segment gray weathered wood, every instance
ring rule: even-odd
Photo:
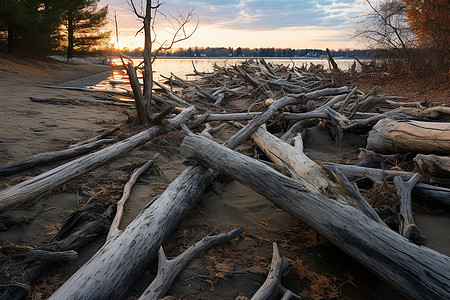
[[[0,212],[6,210],[14,208],[15,206],[23,204],[35,198],[48,192],[72,179],[92,170],[110,161],[118,156],[123,154],[157,136],[168,132],[168,128],[161,126],[153,126],[129,138],[114,144],[108,147],[66,163],[58,167],[45,172],[41,174],[4,190],[0,191]]]
[[[399,176],[406,180],[412,177],[414,173],[402,171],[386,170],[364,167],[353,165],[347,165],[327,162],[323,162],[321,166],[333,168],[337,168],[343,172],[350,181],[367,178],[372,178],[378,180],[386,179],[391,181],[395,176]],[[432,201],[433,203],[447,207],[450,207],[450,189],[441,187],[437,187],[426,183],[417,183],[412,191],[412,198],[424,201]]]
[[[369,133],[366,148],[375,152],[393,154],[391,153],[406,152],[429,153],[440,154],[450,154],[450,123],[436,122],[428,122],[412,121],[400,122],[389,119],[383,119],[376,124]]]
[[[84,144],[79,146],[52,152],[41,153],[26,157],[17,161],[12,162],[0,165],[0,176],[10,175],[18,172],[30,169],[34,167],[74,157],[85,154],[105,144],[114,142],[114,139],[103,139],[88,144]]]
[[[265,281],[263,284],[253,296],[250,300],[259,300],[276,299],[278,295],[282,295],[283,299],[302,299],[300,297],[284,287],[281,282],[282,277],[284,277],[289,273],[290,269],[290,261],[283,259],[280,254],[277,244],[274,241],[273,246],[273,253],[272,260],[269,272]],[[285,295],[289,295],[289,298],[285,298]]]
[[[244,228],[241,226],[227,233],[204,237],[203,239],[196,243],[174,259],[167,260],[162,245],[158,252],[158,268],[157,275],[148,287],[139,298],[139,300],[154,300],[161,299],[166,293],[179,273],[197,256],[201,253],[213,247],[233,239],[243,232]]]
[[[420,174],[415,174],[412,178],[405,182],[401,177],[397,176],[394,179],[394,183],[397,189],[398,195],[400,198],[400,210],[398,215],[399,223],[399,232],[405,237],[413,242],[418,245],[424,245],[427,240],[421,236],[419,228],[415,225],[413,215],[411,203],[412,202],[411,195],[411,191],[420,179]]]
[[[446,187],[450,187],[450,156],[439,156],[432,154],[429,155],[417,154],[413,161],[418,165],[419,173],[423,176],[427,177],[430,182]]]
[[[304,222],[316,230],[331,242],[386,281],[400,292],[412,298],[419,299],[445,299],[450,297],[450,258],[443,254],[428,248],[409,243],[407,239],[379,223],[365,216],[359,209],[343,204],[311,191],[302,184],[292,180],[261,163],[201,137],[189,136],[184,139],[182,145],[193,152],[195,156],[212,167],[223,172],[247,185],[273,202],[281,208]]]

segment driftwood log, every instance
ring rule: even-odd
[[[168,127],[158,126],[153,126],[125,140],[119,142],[101,150],[87,155],[74,160],[36,176],[4,190],[0,192],[0,212],[10,209],[23,204],[45,194],[50,191],[74,178],[79,176],[96,168],[127,152],[136,147],[143,144],[151,139],[168,131]]]
[[[308,189],[302,184],[276,172],[269,167],[255,160],[232,151],[218,144],[201,137],[186,136],[182,145],[192,151],[197,158],[214,168],[221,171],[247,185],[273,202],[281,208],[309,225],[342,250],[361,263],[400,292],[412,298],[419,299],[444,299],[450,297],[450,258],[445,255],[431,249],[410,243],[407,239],[383,225],[369,218],[358,209],[340,203]]]
[[[285,288],[281,283],[281,279],[289,273],[290,269],[290,261],[282,258],[279,252],[277,244],[273,242],[273,254],[270,269],[265,282],[263,284],[253,296],[250,300],[256,300],[277,299],[277,296],[282,296],[282,299],[302,299],[297,295],[295,295],[292,291]]]
[[[155,278],[144,292],[139,298],[139,300],[157,300],[163,298],[177,276],[193,259],[201,253],[217,245],[224,243],[233,239],[243,232],[244,228],[241,226],[227,233],[204,237],[203,239],[196,243],[174,259],[168,260],[161,245],[158,254],[158,270]]]
[[[20,160],[0,165],[0,176],[4,176],[9,175],[38,166],[74,157],[85,154],[108,143],[112,143],[116,140],[112,139],[101,139],[88,144],[79,145],[79,146],[57,151],[44,153],[40,153],[35,155],[29,156]]]
[[[427,122],[413,121],[399,122],[388,119],[383,119],[376,124],[369,133],[367,141],[367,149],[375,152],[393,154],[391,153],[406,152],[429,153],[440,154],[450,154],[450,123],[436,122]]]
[[[172,119],[170,123],[172,127],[159,125],[151,127],[131,137],[110,146],[94,153],[84,156],[41,174],[4,190],[0,192],[0,212],[10,209],[25,203],[45,194],[55,188],[67,182],[72,179],[92,170],[102,165],[140,145],[145,143],[155,137],[166,133],[174,128],[179,128],[180,124],[186,122],[187,119],[195,113],[195,108],[188,108]]]

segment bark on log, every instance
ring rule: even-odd
[[[418,154],[413,160],[417,164],[420,174],[428,178],[430,182],[446,187],[450,187],[450,157],[438,156],[433,154],[427,155]]]
[[[271,265],[270,269],[265,282],[263,284],[253,296],[250,300],[257,300],[276,299],[280,295],[282,295],[282,299],[302,299],[297,295],[296,295],[291,291],[285,288],[281,283],[281,279],[289,273],[290,269],[290,261],[282,258],[279,252],[277,244],[274,241],[273,246],[273,253]]]
[[[42,153],[37,154],[12,162],[0,165],[0,176],[4,176],[9,175],[41,165],[62,160],[74,157],[85,154],[105,144],[114,142],[114,139],[102,139],[89,144],[84,144],[77,147],[74,147],[58,151]]]
[[[232,151],[201,137],[189,136],[184,139],[182,145],[194,152],[195,156],[212,167],[221,171],[247,185],[264,196],[289,213],[309,225],[342,250],[354,258],[402,293],[412,298],[419,299],[444,299],[450,297],[450,258],[434,250],[412,244],[405,238],[379,223],[367,217],[358,209],[345,205],[309,190],[304,185],[278,173],[265,165],[243,155]]]
[[[398,215],[399,223],[399,232],[405,237],[413,242],[418,245],[426,245],[427,239],[421,236],[419,228],[415,225],[413,215],[411,203],[411,191],[415,185],[420,179],[420,175],[416,173],[413,177],[406,182],[400,177],[398,176],[394,178],[394,183],[397,189],[398,195],[400,198],[400,211]]]
[[[364,148],[359,148],[360,152],[358,156],[359,161],[358,165],[360,166],[376,168],[382,168],[386,164],[393,165],[397,165],[397,163],[402,162],[406,159],[407,154],[398,154],[384,155],[373,152]]]
[[[438,154],[450,154],[450,123],[439,123],[412,121],[406,122],[397,122],[390,119],[383,119],[376,124],[369,133],[367,141],[367,149],[377,152],[390,154],[394,153],[403,152],[431,153]]]
[[[244,228],[241,226],[227,233],[204,237],[203,239],[196,243],[181,254],[172,260],[167,260],[162,245],[160,248],[158,254],[158,270],[156,276],[149,286],[137,300],[154,300],[161,299],[166,293],[179,273],[197,256],[201,253],[213,247],[233,239],[243,232]]]

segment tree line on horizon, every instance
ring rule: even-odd
[[[165,57],[249,57],[284,57],[288,58],[299,57],[322,58],[327,56],[326,51],[321,49],[302,49],[280,48],[271,47],[265,48],[253,48],[239,47],[235,48],[231,47],[196,47],[178,48],[158,54],[158,56]],[[342,58],[355,58],[353,57],[368,59],[375,57],[375,51],[370,49],[339,49],[330,51],[333,57]],[[125,48],[120,50],[122,54],[132,57],[142,57],[143,49],[139,48],[131,49]],[[105,55],[117,56],[119,52],[115,49],[107,49]]]
[[[10,54],[32,54],[47,55],[57,52],[66,53],[68,59],[75,55],[98,48],[103,48],[110,35],[110,31],[104,28],[107,22],[108,6],[98,9],[99,0],[0,0],[0,37],[3,41],[4,48]]]

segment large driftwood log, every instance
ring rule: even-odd
[[[278,295],[282,295],[282,299],[302,299],[297,295],[296,295],[291,291],[285,288],[281,283],[281,279],[289,273],[290,269],[290,261],[282,258],[279,252],[277,244],[274,241],[273,246],[273,253],[271,265],[270,269],[265,282],[263,284],[253,296],[250,300],[257,300],[276,299]]]
[[[292,180],[278,173],[267,166],[255,160],[225,148],[218,144],[200,137],[188,136],[184,140],[182,145],[192,151],[195,156],[212,167],[240,181],[266,197],[281,208],[309,225],[342,250],[354,258],[402,293],[412,298],[419,299],[444,299],[450,297],[450,258],[434,250],[412,244],[405,238],[381,224],[365,216],[359,209],[343,204],[311,191],[302,184]]]
[[[204,237],[203,239],[196,243],[181,254],[172,260],[168,260],[161,245],[158,254],[158,270],[155,278],[144,292],[139,298],[139,300],[157,300],[162,298],[166,293],[179,273],[197,256],[201,253],[215,246],[231,240],[236,237],[244,231],[244,228],[241,226],[227,233]]]
[[[435,183],[442,186],[450,187],[450,157],[438,156],[433,154],[429,155],[417,154],[413,161],[418,165],[419,173],[423,176],[427,177],[431,183]]]
[[[125,140],[119,142],[101,150],[87,155],[74,160],[36,176],[4,190],[0,192],[0,212],[10,209],[27,202],[48,192],[72,179],[92,170],[110,161],[120,155],[125,153],[138,146],[143,144],[151,139],[168,131],[168,127],[158,126],[153,126]]]
[[[61,98],[42,98],[30,97],[30,101],[38,103],[59,104],[66,105],[70,104],[89,103],[100,104],[114,106],[131,108],[134,106],[132,105],[124,102],[116,101],[100,100],[96,99],[74,98],[75,99]]]
[[[195,108],[188,108],[171,120],[170,123],[174,128],[170,128],[167,126],[153,126],[129,138],[119,142],[101,150],[79,158],[27,180],[0,192],[0,212],[25,203],[44,194],[76,177],[92,170],[104,164],[134,148],[145,143],[155,137],[166,133],[175,128],[179,128],[180,124],[185,122],[191,115],[195,113]]]
[[[114,139],[103,139],[88,144],[84,144],[77,147],[74,147],[58,151],[51,152],[41,153],[26,157],[17,161],[12,162],[0,165],[0,176],[10,175],[21,171],[30,169],[37,166],[70,158],[85,154],[105,144],[114,142]]]
[[[411,191],[420,179],[420,174],[415,174],[412,178],[405,182],[402,178],[398,176],[394,178],[394,183],[397,189],[398,195],[400,198],[400,211],[398,215],[399,223],[399,232],[405,237],[418,245],[424,245],[427,240],[421,236],[419,228],[415,225],[413,215],[411,203]]]
[[[377,152],[390,154],[400,152],[414,152],[423,153],[446,154],[450,154],[450,123],[438,123],[414,121],[401,122],[397,122],[390,119],[383,119],[376,124],[369,133],[367,141],[367,149]]]
[[[173,182],[167,188],[163,194],[145,208],[141,212],[124,230],[120,235],[111,239],[86,263],[63,284],[49,299],[55,300],[64,299],[81,299],[85,300],[92,299],[122,299],[134,282],[138,280],[152,261],[156,259],[158,249],[176,227],[180,220],[198,200],[210,182],[210,178],[214,175],[204,168],[198,166],[188,168]]]

